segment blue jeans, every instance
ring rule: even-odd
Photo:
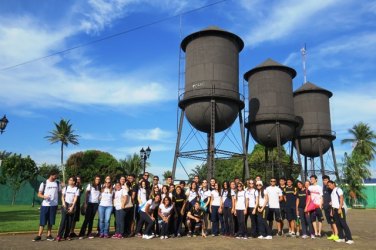
[[[115,212],[116,228],[115,233],[119,234],[124,235],[124,227],[125,217],[126,213],[124,209],[119,209],[121,210],[115,210]]]
[[[219,206],[211,206],[211,210],[212,210],[211,214],[212,228],[212,234],[215,235],[219,235],[219,227],[220,215],[218,209],[219,211]],[[222,221],[222,218],[221,219]]]
[[[100,230],[100,234],[108,235],[109,233],[110,218],[112,213],[113,207],[114,206],[99,206],[98,210],[99,212],[99,218]]]

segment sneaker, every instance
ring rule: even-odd
[[[334,242],[341,243],[345,242],[345,239],[339,239]]]
[[[114,239],[118,238],[118,234],[117,233],[115,234],[110,238],[114,238]]]
[[[286,237],[291,237],[292,236],[291,232],[290,232],[286,234]]]
[[[236,239],[241,239],[243,237],[239,236],[236,236]]]
[[[249,238],[245,236],[246,237],[244,237],[241,239],[247,240]]]
[[[99,237],[100,238],[104,238],[104,234],[100,234]]]
[[[59,242],[63,239],[61,237],[57,236],[56,239],[57,242]]]
[[[148,239],[146,240],[151,239],[155,236],[151,235],[146,235],[145,239]]]
[[[303,239],[307,239],[309,237],[306,235],[302,235],[301,239],[302,238]]]
[[[71,238],[78,237],[76,233],[74,233],[74,232],[70,234],[69,237]]]
[[[106,234],[105,233],[104,238],[110,238],[110,236]]]
[[[290,236],[291,234],[291,237],[296,237],[296,234],[293,232],[291,232]]]
[[[93,234],[89,234],[88,237],[88,239],[94,239],[94,235]]]
[[[54,241],[54,238],[50,235],[46,237],[46,240],[49,241]]]
[[[331,236],[327,237],[328,240],[333,240],[335,236],[333,233]]]
[[[138,233],[137,232],[136,237],[140,237],[138,238],[142,237],[142,234]]]
[[[178,232],[177,237],[180,238],[181,236],[180,232],[179,234]]]
[[[258,236],[258,239],[264,239],[264,237],[262,235]],[[267,238],[265,237],[265,238]]]
[[[34,242],[39,241],[41,241],[41,236],[36,236],[32,241]]]
[[[344,243],[350,244],[354,244],[354,241],[353,240],[349,240]]]
[[[332,240],[336,241],[337,239],[338,241],[339,237],[337,234],[336,236],[334,236]]]
[[[164,239],[168,239],[170,237],[166,236],[165,235]]]
[[[315,235],[312,234],[311,237],[311,239],[315,239],[316,238]]]
[[[296,232],[296,236],[299,237],[300,236],[300,232],[298,232],[300,231]]]
[[[142,239],[145,239],[147,235],[145,234],[143,234],[142,237]]]
[[[272,236],[270,235],[269,235],[264,238],[267,240],[272,240]]]
[[[281,232],[280,230],[277,234],[278,236],[282,236],[283,234],[282,230]]]
[[[192,237],[192,233],[190,232],[188,232],[187,237]]]
[[[82,237],[81,235],[78,239],[80,240],[84,239],[83,235]]]
[[[160,239],[164,239],[164,236],[161,236]],[[189,235],[188,237],[190,237]]]
[[[70,237],[66,237],[67,242],[68,241],[71,241],[73,239]]]

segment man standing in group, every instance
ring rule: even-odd
[[[286,202],[285,207],[286,218],[289,224],[289,233],[287,236],[295,237],[295,220],[297,219],[296,208],[296,197],[297,191],[296,187],[293,186],[293,181],[290,177],[287,180],[287,186],[283,189],[283,193],[285,202]]]
[[[286,201],[283,199],[281,199],[280,202],[280,218],[281,218],[279,222],[278,223],[280,228],[280,232],[279,230],[278,234],[280,236],[284,235],[283,234],[284,221],[286,218],[286,213],[285,209],[286,205]],[[279,180],[279,188],[282,190],[284,190],[286,186],[286,179],[285,177],[281,177]]]
[[[159,183],[159,176],[155,175],[154,177],[153,175],[153,181],[151,185],[151,188],[155,186],[158,186],[159,190],[161,190],[163,185]]]
[[[38,234],[33,241],[40,241],[44,230],[45,225],[47,225],[47,240],[53,242],[54,238],[51,234],[52,227],[55,223],[57,209],[58,205],[58,201],[59,193],[61,190],[61,186],[58,180],[57,182],[58,174],[58,170],[51,170],[50,174],[48,179],[40,184],[38,195],[39,198],[43,199],[41,208],[40,209],[40,224]]]
[[[316,209],[311,214],[311,219],[315,233],[315,237],[321,237],[321,233],[323,217],[322,210],[323,198],[323,191],[322,187],[317,184],[317,176],[315,175],[311,175],[310,178],[311,186],[309,186],[308,190],[310,191],[311,197],[312,202],[315,204]]]
[[[274,177],[270,179],[270,186],[269,186],[264,190],[267,192],[269,200],[269,212],[267,216],[271,230],[273,229],[273,220],[276,220],[277,223],[278,235],[282,235],[282,230],[280,225],[281,217],[280,206],[280,202],[283,198],[282,194],[282,190],[277,186],[276,185],[276,177],[275,179]]]
[[[328,175],[324,175],[322,178],[323,182],[323,208],[327,222],[331,226],[332,232],[331,236],[327,237],[327,239],[332,240],[338,240],[338,233],[336,225],[334,222],[333,217],[331,214],[332,209],[331,204],[331,195],[332,191],[328,186],[328,181],[330,181],[330,179]]]

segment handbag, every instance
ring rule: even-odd
[[[306,204],[308,204],[308,206],[306,206],[306,210],[307,212],[311,212],[315,210],[316,209],[316,205],[314,204],[313,200],[310,199],[310,196],[308,196],[308,192],[306,191],[307,196],[306,200]],[[309,201],[309,205],[308,203]]]
[[[85,216],[86,214],[87,205],[86,207],[85,203],[82,207],[81,205],[80,211],[81,215]]]

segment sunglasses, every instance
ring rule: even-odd
[[[155,178],[152,180],[160,180],[156,178]]]
[[[143,175],[147,177],[150,175]]]
[[[112,182],[105,182],[106,184],[110,184]]]
[[[270,182],[275,183],[276,181],[275,180],[271,180]]]
[[[263,186],[259,184],[258,184],[255,186]]]

